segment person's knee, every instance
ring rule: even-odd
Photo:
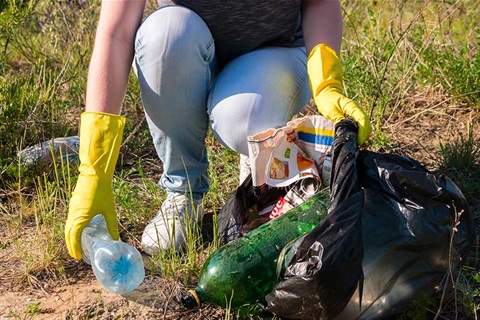
[[[278,127],[283,125],[284,121],[276,115],[267,116],[261,110],[261,106],[249,102],[253,97],[249,99],[244,95],[243,99],[235,99],[235,103],[229,103],[228,99],[219,103],[210,111],[210,125],[215,138],[225,146],[241,154],[248,154],[248,137],[255,134],[263,131],[272,127]]]
[[[137,32],[135,45],[137,54],[141,53],[144,49],[155,53],[156,56],[162,55],[164,56],[170,53],[173,57],[191,50],[196,42],[204,41],[205,37],[211,37],[211,33],[205,23],[196,13],[189,9],[181,6],[167,6],[159,9],[154,12],[142,23]]]

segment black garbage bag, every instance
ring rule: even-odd
[[[242,226],[246,223],[248,216],[248,210],[254,206],[257,200],[253,191],[253,186],[251,173],[234,192],[229,197],[217,216],[217,222],[218,226],[216,231],[221,244],[225,244],[242,236]]]
[[[283,275],[283,280],[275,286],[274,290],[266,296],[267,310],[287,318],[296,319],[330,319],[338,315],[344,308],[357,288],[361,289],[363,280],[362,263],[363,252],[362,239],[361,213],[364,196],[357,179],[356,160],[359,152],[356,141],[357,137],[357,127],[350,121],[344,121],[336,125],[332,159],[331,198],[328,215],[320,222],[318,226],[292,246],[296,250]]]
[[[455,184],[447,177],[434,175],[413,159],[403,156],[362,151],[357,152],[354,144],[344,143],[342,151],[334,150],[330,213],[313,231],[289,246],[294,253],[285,255],[283,276],[266,299],[267,303],[266,309],[283,317],[293,319],[389,319],[392,315],[404,311],[420,293],[431,295],[438,289],[449,269],[457,272],[475,238],[472,219],[465,197]],[[334,144],[351,136],[356,129],[347,121],[337,124]]]
[[[277,202],[279,198],[285,196],[288,190],[286,187],[273,187],[266,185],[259,187],[254,187],[251,174],[246,178],[242,183],[229,197],[217,216],[217,235],[220,242],[223,245],[242,236],[250,230],[268,221],[267,215],[259,216],[258,211]]]
[[[355,293],[343,311],[336,319],[340,320],[357,319],[389,319],[392,315],[405,311],[417,297],[423,294],[430,296],[441,290],[449,276],[449,268],[456,274],[466,258],[475,239],[474,223],[465,197],[455,184],[447,176],[437,176],[428,171],[418,161],[402,156],[361,151],[358,162],[359,179],[364,190],[364,205],[362,211],[362,219],[364,258],[362,265],[365,276],[361,302],[357,297],[359,292]]]

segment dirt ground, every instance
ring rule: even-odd
[[[147,276],[141,286],[129,294],[122,296],[117,295],[106,290],[97,282],[90,270],[86,269],[78,273],[78,281],[71,281],[67,284],[59,285],[42,291],[26,290],[10,290],[6,288],[2,288],[0,300],[0,312],[2,320],[11,319],[152,319],[223,319],[225,314],[222,310],[207,306],[201,310],[189,311],[184,310],[178,302],[173,300],[181,290],[180,286],[174,282],[165,280],[159,277]],[[79,268],[85,269],[83,265]]]
[[[138,289],[127,295],[121,296],[111,293],[101,287],[94,277],[88,264],[72,262],[68,280],[50,281],[41,286],[19,285],[5,279],[0,283],[0,320],[15,319],[163,319],[224,319],[228,317],[222,309],[208,306],[192,311],[183,310],[177,299],[185,288],[178,283],[147,274],[144,282]],[[425,164],[427,168],[435,166],[440,141],[448,141],[458,136],[458,132],[467,132],[467,123],[474,123],[477,140],[480,119],[479,112],[465,107],[450,105],[444,101],[424,103],[421,93],[419,97],[411,97],[408,113],[400,111],[395,119],[387,119],[384,124],[384,129],[396,152],[410,156]],[[0,254],[0,268],[16,268],[15,264],[4,258],[9,254],[4,249]],[[479,199],[469,199],[477,225],[480,217],[480,206]],[[40,287],[43,289],[32,289],[32,287]]]

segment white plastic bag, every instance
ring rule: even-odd
[[[285,127],[274,129],[270,129],[252,136],[248,137],[249,156],[252,174],[253,186],[261,186],[265,184],[274,187],[282,187],[290,185],[303,177],[320,176],[319,172],[325,158],[330,153],[333,142],[334,132],[334,123],[320,115],[311,115],[289,121]]]

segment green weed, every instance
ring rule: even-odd
[[[469,125],[466,135],[460,131],[457,138],[452,141],[446,142],[444,143],[440,142],[439,171],[440,172],[452,177],[467,196],[472,199],[480,197],[480,143],[474,136],[473,125]]]
[[[460,293],[461,297],[457,303],[462,311],[462,313],[474,319],[478,319],[478,315],[480,311],[480,274],[477,270],[467,267],[463,267],[462,271],[458,277],[455,285],[455,289]]]
[[[400,315],[395,318],[398,320],[406,320],[410,319],[421,320],[427,320],[432,319],[432,316],[436,310],[438,305],[438,301],[434,298],[423,292],[419,294],[418,298],[413,301],[411,307],[407,311]]]

